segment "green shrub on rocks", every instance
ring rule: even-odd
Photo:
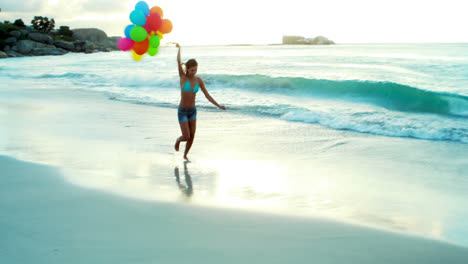
[[[10,32],[14,30],[18,30],[21,29],[17,26],[13,24],[12,24],[8,21],[4,21],[2,24],[0,21],[0,50],[2,50],[3,51],[6,45],[5,40],[10,37],[11,37],[9,33]]]
[[[75,41],[75,38],[73,37],[73,33],[68,26],[61,26],[60,28],[54,36],[54,40],[74,41]]]
[[[9,37],[9,34],[7,34],[11,31],[16,30],[22,29],[21,28],[15,25],[10,23],[7,21],[6,21],[3,23],[0,22],[0,39],[5,39]],[[8,23],[5,23],[6,22]]]
[[[25,25],[23,21],[21,20],[23,19],[18,19],[12,24],[20,28],[25,28]]]

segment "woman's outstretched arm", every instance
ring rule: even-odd
[[[179,76],[181,77],[185,76],[185,74],[182,67],[181,56],[181,48],[179,44],[177,43],[176,42],[176,46],[178,49],[177,62],[178,66]]]
[[[226,107],[224,106],[219,105],[210,95],[207,90],[205,86],[205,84],[202,78],[199,77],[199,83],[200,87],[202,90],[206,98],[212,103],[219,108],[223,110],[226,110]]]

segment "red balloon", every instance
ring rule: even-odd
[[[150,33],[151,35],[151,31],[152,31],[146,23],[145,25],[141,27],[145,28],[149,35]]]
[[[162,23],[162,19],[159,13],[153,12],[151,12],[147,18],[147,24],[151,30],[156,31],[158,30]]]
[[[141,55],[142,55],[147,52],[147,51],[149,47],[149,42],[147,38],[146,39],[140,42],[135,42],[133,46],[133,50],[134,50],[136,54]]]

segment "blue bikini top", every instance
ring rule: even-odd
[[[182,91],[186,91],[190,92],[197,93],[199,89],[198,80],[193,90],[192,92],[190,81],[189,83],[189,80],[187,80],[187,81],[184,85],[182,89]]]

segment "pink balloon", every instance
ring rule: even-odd
[[[127,51],[131,49],[132,49],[133,45],[134,45],[134,41],[130,39],[126,38],[119,38],[117,44],[119,49],[123,51]]]
[[[147,18],[147,24],[151,30],[156,31],[158,30],[162,23],[162,19],[159,13],[153,12],[151,12]]]
[[[150,33],[151,35],[151,30],[149,26],[146,24],[145,25],[141,27],[145,28],[149,35]]]

